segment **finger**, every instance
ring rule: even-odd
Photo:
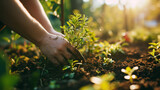
[[[69,58],[70,59],[73,59],[73,55],[66,50],[68,49],[65,49],[62,55],[63,55],[63,56],[68,63]]]
[[[67,64],[67,63],[62,55],[57,55],[55,56],[54,56],[61,65],[63,65]]]
[[[57,62],[59,61],[56,60],[56,58],[53,58],[50,60],[55,66],[59,66],[61,64]]]
[[[62,37],[64,37],[66,36],[61,33],[57,32],[54,34]]]

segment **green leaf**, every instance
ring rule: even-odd
[[[59,4],[55,3],[57,2],[52,1],[52,6],[53,4],[52,10],[55,11],[56,11],[59,6]]]
[[[156,46],[158,44],[156,43],[150,43],[148,44]]]
[[[20,35],[19,34],[15,34],[14,39],[15,41],[20,38]]]
[[[4,40],[9,43],[12,41],[8,38],[6,37],[3,37],[3,41]]]
[[[149,54],[151,54],[154,58],[155,54],[155,49],[153,49],[151,53],[150,51]]]
[[[151,45],[151,46],[148,47],[148,49],[151,49],[155,48],[155,47]]]
[[[132,69],[129,67],[127,67],[126,70],[128,72],[130,72]]]
[[[68,69],[72,66],[64,66],[62,69],[63,71]]]

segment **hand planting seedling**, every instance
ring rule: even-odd
[[[125,79],[129,79],[131,83],[133,83],[133,79],[136,79],[138,77],[136,75],[132,75],[135,70],[138,70],[138,66],[135,67],[134,67],[131,69],[130,67],[126,67],[126,69],[121,69],[121,73],[122,72],[128,75],[124,76]]]
[[[89,22],[88,18],[84,15],[82,15],[78,13],[74,13],[76,12],[73,13],[75,14],[70,16],[70,20],[66,23],[68,24],[61,27],[64,31],[65,37],[70,43],[78,49],[79,49],[85,46],[86,47],[89,49],[91,44],[92,46],[93,44],[97,39],[94,34],[95,33],[93,33],[90,31],[89,30],[88,24]]]

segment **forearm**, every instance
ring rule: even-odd
[[[47,31],[45,31],[45,30],[38,21],[35,20],[27,11],[19,1],[20,0],[1,0],[0,3],[0,20],[4,23],[10,27],[16,32],[30,41],[36,44],[38,44],[42,38],[46,35],[47,35]]]
[[[38,1],[40,0],[20,0],[25,7],[32,16],[41,23],[41,24],[48,32],[52,32],[53,28],[44,10],[40,2]]]

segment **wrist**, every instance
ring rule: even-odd
[[[51,28],[48,32],[51,34],[63,37],[65,37],[65,35],[57,31],[52,28],[52,30]]]
[[[48,45],[50,42],[50,40],[56,40],[57,38],[57,36],[49,33],[48,33],[44,35],[37,44],[38,47],[45,46],[43,45]]]

